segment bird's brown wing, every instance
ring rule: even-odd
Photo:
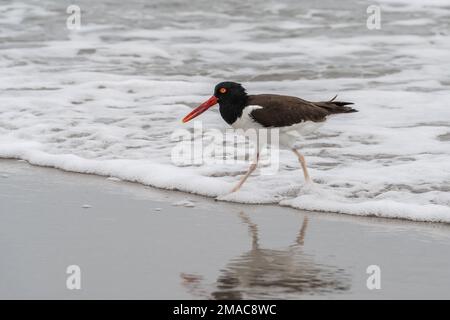
[[[282,127],[291,125],[306,121],[320,122],[325,120],[326,116],[330,114],[325,108],[318,106],[311,102],[295,97],[279,95],[265,94],[259,95],[250,95],[248,101],[248,105],[257,105],[263,108],[253,110],[249,115],[264,127]]]

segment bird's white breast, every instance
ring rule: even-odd
[[[292,148],[297,140],[303,136],[308,134],[314,131],[318,128],[324,123],[320,122],[316,122],[308,121],[302,122],[288,126],[282,127],[272,128],[268,128],[263,126],[253,119],[250,114],[253,110],[260,109],[264,107],[257,105],[249,105],[243,109],[242,115],[233,123],[230,125],[235,129],[241,129],[245,130],[252,129],[260,129],[264,128],[270,131],[273,130],[278,130],[279,138],[277,143],[280,146],[288,148]]]
[[[263,107],[256,105],[248,105],[243,109],[242,114],[241,116],[237,118],[237,120],[233,123],[230,125],[235,129],[243,129],[245,130],[253,128],[263,128],[263,126],[256,122],[250,115],[252,111],[257,109],[261,109]]]

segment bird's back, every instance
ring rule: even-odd
[[[251,112],[250,116],[263,126],[268,127],[282,127],[289,126],[303,122],[309,121],[316,122],[321,122],[325,120],[328,115],[342,113],[356,112],[357,110],[347,106],[354,103],[349,102],[335,101],[336,97],[328,101],[316,102],[311,102],[297,97],[271,94],[262,94],[258,95],[248,95],[248,105],[260,106],[262,108],[256,108]]]

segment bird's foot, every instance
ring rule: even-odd
[[[236,191],[240,190],[241,186],[239,185],[237,186],[236,186],[229,192],[231,193],[238,192]]]
[[[302,194],[309,193],[313,192],[316,188],[317,184],[311,179],[307,179],[304,184],[301,188],[301,192]]]
[[[232,190],[216,197],[215,200],[216,201],[227,201],[231,195],[231,198],[233,198],[233,194],[240,189],[240,186],[235,186]]]

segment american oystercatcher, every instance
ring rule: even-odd
[[[221,116],[231,126],[236,129],[279,129],[279,146],[293,150],[298,158],[302,168],[305,180],[308,184],[312,182],[307,169],[305,158],[294,146],[297,139],[302,136],[315,130],[326,120],[327,116],[334,114],[357,112],[357,110],[347,106],[354,103],[348,102],[335,101],[336,96],[329,101],[311,102],[297,97],[271,94],[248,95],[241,84],[233,82],[222,82],[216,85],[213,96],[196,108],[182,119],[184,123],[191,120],[218,103]],[[232,190],[232,192],[237,191],[256,168],[259,158],[259,150],[257,144],[255,159],[246,173]]]

